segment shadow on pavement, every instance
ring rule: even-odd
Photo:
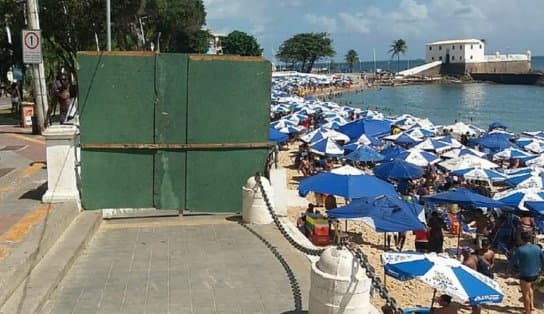
[[[41,185],[36,188],[37,189],[30,190],[26,192],[19,197],[19,199],[29,199],[34,200],[41,201],[43,195],[47,190],[47,182],[46,182]]]

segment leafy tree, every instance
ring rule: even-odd
[[[3,17],[0,17],[0,81],[5,81],[7,73],[12,66],[22,68],[22,46],[21,31],[24,27],[25,20],[24,17],[24,8],[22,4],[18,4],[14,1],[10,0],[0,0],[0,12],[4,12]],[[11,45],[8,41],[8,33],[6,27],[9,27],[11,38]]]
[[[311,72],[311,71],[316,60],[325,57],[331,57],[335,55],[335,52],[332,47],[332,40],[329,38],[327,33],[302,33],[296,35],[285,41],[280,46],[276,55],[278,59],[286,63],[291,63],[295,64],[300,63],[300,68],[302,72]]]
[[[226,36],[221,38],[221,43],[223,50],[223,54],[230,54],[246,56],[258,56],[262,55],[263,50],[257,42],[254,37],[243,32],[235,30]]]
[[[351,49],[350,49],[345,56],[345,60],[348,65],[349,69],[349,72],[353,72],[353,68],[355,64],[359,62],[359,58],[357,53],[355,50]]]
[[[400,54],[405,54],[408,48],[406,42],[402,39],[397,39],[399,40],[394,40],[390,47],[389,53],[390,52],[393,59],[396,55],[397,57],[397,72],[401,71],[400,70]]]

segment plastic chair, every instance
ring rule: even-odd
[[[453,235],[458,235],[460,231],[460,224],[456,215],[455,214],[450,212],[449,214],[448,212],[448,219],[449,221],[448,226],[450,233],[455,234]]]

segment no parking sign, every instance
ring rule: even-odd
[[[28,64],[38,64],[42,63],[41,38],[41,30],[22,30],[23,48],[23,63]]]

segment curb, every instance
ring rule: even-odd
[[[81,251],[90,240],[100,224],[101,220],[101,213],[96,211],[81,212],[69,225],[55,243],[48,249],[43,257],[34,265],[24,265],[25,275],[18,283],[14,291],[0,309],[0,313],[34,313],[39,311],[48,300],[50,296],[71,266]]]

